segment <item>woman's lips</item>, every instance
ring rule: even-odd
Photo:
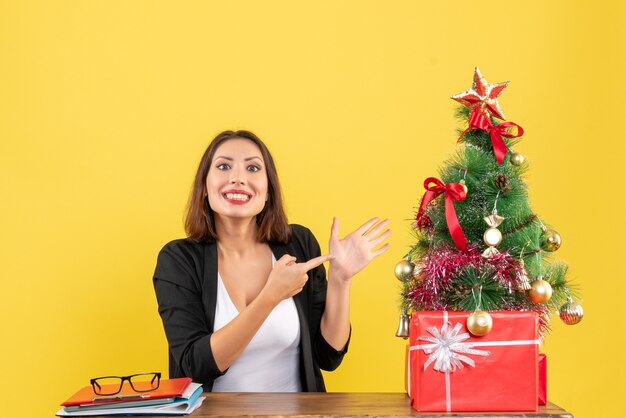
[[[232,204],[241,205],[246,204],[251,199],[252,195],[246,192],[237,190],[227,191],[222,194],[225,200]]]

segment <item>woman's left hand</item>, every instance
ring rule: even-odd
[[[334,280],[338,279],[344,282],[349,282],[351,278],[369,264],[369,262],[387,250],[390,244],[386,243],[377,249],[392,232],[388,229],[381,233],[381,232],[390,222],[388,219],[372,218],[353,232],[339,240],[339,220],[334,217],[331,232],[329,246],[329,252],[334,258],[330,261],[328,277]]]

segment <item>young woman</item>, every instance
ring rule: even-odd
[[[187,376],[202,384],[207,391],[268,392],[326,391],[320,369],[333,370],[340,364],[347,349],[350,335],[349,297],[352,278],[374,258],[387,250],[389,244],[384,242],[391,232],[385,229],[389,222],[373,218],[343,239],[339,239],[339,222],[334,218],[331,230],[328,255],[321,255],[319,244],[308,229],[299,225],[289,225],[285,214],[275,165],[267,147],[256,135],[247,131],[224,131],[210,143],[201,160],[190,197],[185,225],[188,238],[170,242],[160,252],[154,276],[154,284],[160,312],[169,345],[170,378]],[[329,261],[328,278],[322,263]]]

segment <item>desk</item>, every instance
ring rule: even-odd
[[[404,393],[203,393],[206,398],[202,406],[191,415],[191,417],[219,417],[237,416],[260,417],[311,417],[315,416],[340,417],[372,416],[377,417],[451,417],[514,417],[573,418],[570,413],[551,403],[545,406],[540,406],[537,413],[453,413],[447,414],[425,413],[419,414],[410,407],[408,396]]]

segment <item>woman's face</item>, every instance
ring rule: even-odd
[[[236,138],[225,141],[217,148],[212,160],[206,180],[206,187],[209,204],[216,217],[249,218],[256,217],[264,208],[268,194],[268,182],[265,164],[260,149],[251,140]]]

